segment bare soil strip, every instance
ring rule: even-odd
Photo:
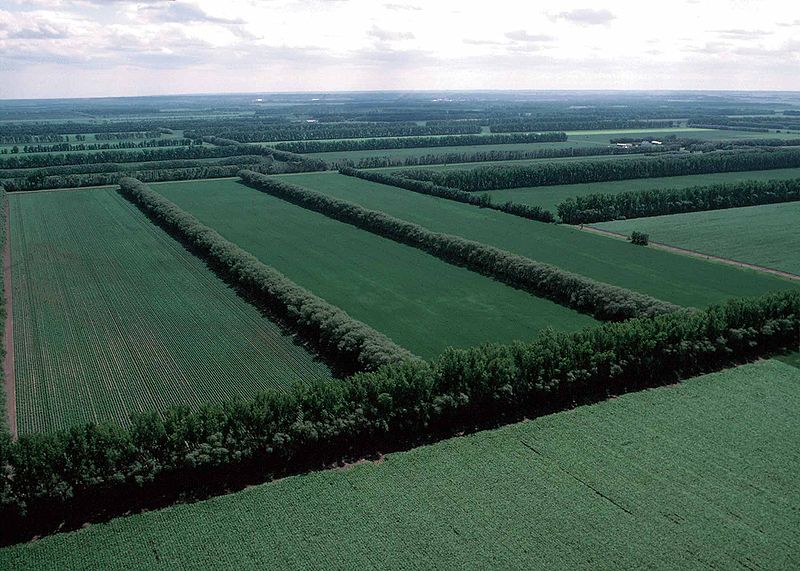
[[[12,285],[11,262],[10,233],[10,212],[9,205],[6,198],[5,211],[5,240],[3,250],[3,283],[5,299],[5,313],[4,338],[5,352],[3,366],[7,419],[10,432],[13,438],[17,439],[16,402],[16,395],[14,361],[13,325]]]
[[[661,243],[650,241],[648,246],[654,248],[714,261],[730,265],[754,270],[786,278],[792,280],[800,281],[800,275],[763,266],[748,263],[728,258],[719,257],[688,249],[681,248]],[[602,229],[587,225],[573,226],[581,230],[615,238],[628,239],[627,235]]]

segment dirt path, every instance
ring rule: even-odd
[[[5,396],[8,426],[13,438],[17,437],[15,375],[14,366],[13,319],[11,268],[10,231],[10,212],[9,205],[6,198],[5,209],[5,240],[3,250],[3,281],[5,300],[5,307],[6,315],[4,329],[4,339],[5,353],[3,365]]]
[[[728,258],[718,257],[693,250],[685,249],[661,243],[650,241],[648,246],[654,248],[714,261],[726,264],[749,269],[782,277],[792,280],[800,281],[800,275],[795,274]],[[573,227],[585,231],[615,238],[628,239],[626,235],[619,233],[601,229],[587,225]]]

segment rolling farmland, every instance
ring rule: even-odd
[[[689,213],[593,224],[599,228],[625,234],[637,230],[649,233],[650,240],[712,255],[763,266],[800,275],[800,232],[797,227],[800,220],[800,203],[793,202],[704,212]]]
[[[217,499],[119,519],[83,530],[0,550],[0,566],[17,569],[207,568],[210,560],[226,568],[385,569],[477,567],[571,569],[626,568],[735,568],[788,569],[800,566],[800,485],[795,475],[800,468],[799,431],[800,371],[781,362],[767,361],[689,380],[681,385],[626,395],[614,400],[386,456],[382,462],[292,477]]]
[[[282,179],[416,223],[435,231],[459,235],[495,246],[601,281],[642,292],[679,305],[701,307],[733,296],[751,295],[793,287],[789,281],[660,251],[631,248],[629,244],[582,232],[576,229],[531,221],[490,210],[429,196],[336,173],[285,175]]]
[[[331,375],[327,368],[219,280],[208,269],[115,192],[102,190],[10,195],[11,234],[18,425],[21,435],[92,421],[126,422],[131,413],[253,396],[259,390],[284,387]]]
[[[152,188],[292,280],[346,311],[350,315],[385,333],[396,342],[423,357],[433,357],[449,346],[464,347],[491,341],[502,342],[531,338],[546,327],[571,330],[594,323],[589,317],[458,267],[453,266],[422,252],[288,203],[230,180],[155,184]]]

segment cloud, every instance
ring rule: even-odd
[[[722,30],[712,30],[712,32],[725,39],[742,40],[747,40],[758,39],[770,35],[770,33],[762,30],[736,29],[724,29]]]
[[[10,39],[25,39],[29,40],[44,39],[62,39],[67,37],[66,30],[44,22],[38,22],[26,27],[20,28],[9,33],[7,37]]]
[[[157,22],[173,22],[177,23],[192,22],[206,22],[220,24],[244,24],[245,20],[238,18],[227,18],[210,15],[198,6],[189,3],[172,1],[170,2],[152,2],[139,8],[139,11],[145,13],[150,21]]]
[[[373,25],[371,29],[368,32],[369,35],[377,38],[382,41],[394,41],[414,39],[414,34],[410,32],[401,32],[386,30]]]
[[[385,8],[391,10],[396,10],[419,11],[423,9],[419,6],[413,5],[409,5],[394,3],[383,4]]]
[[[607,9],[593,9],[585,8],[583,9],[577,9],[569,11],[561,12],[555,15],[552,19],[560,19],[569,21],[581,25],[607,25],[617,17]]]
[[[504,42],[494,40],[474,39],[470,38],[466,38],[461,41],[466,44],[480,46],[487,45],[505,45]]]
[[[556,39],[552,36],[544,34],[531,34],[524,30],[518,30],[505,33],[505,37],[513,41],[528,42],[547,42]]]

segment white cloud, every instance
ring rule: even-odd
[[[730,3],[723,11],[714,3],[678,0],[668,3],[645,3],[638,0],[608,1],[600,5],[580,0],[546,0],[535,3],[501,0],[486,4],[465,4],[460,0],[441,0],[430,3],[299,0],[0,0],[0,97],[92,95],[165,92],[441,88],[489,89],[494,88],[751,88],[800,89],[800,76],[792,73],[800,62],[793,24],[800,22],[800,6],[780,0]]]

